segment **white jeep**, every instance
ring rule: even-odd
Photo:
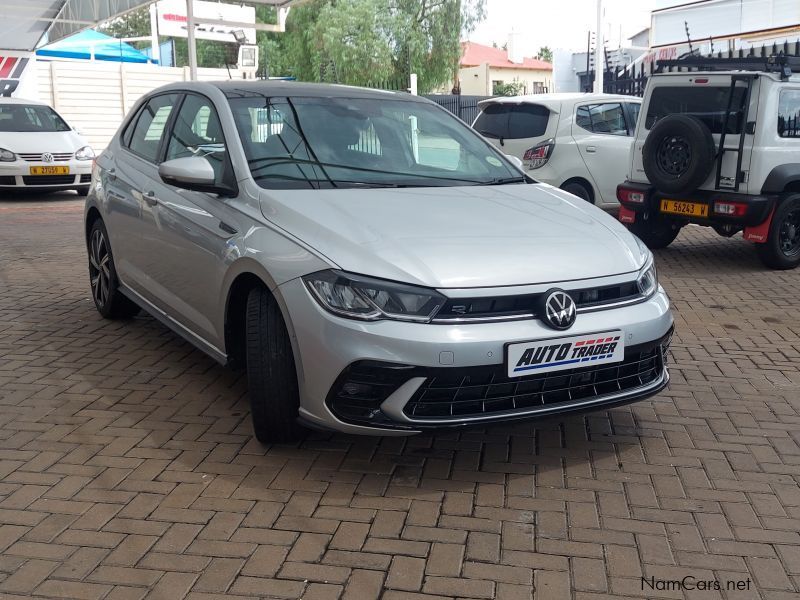
[[[690,223],[713,227],[720,235],[731,236],[743,230],[744,238],[755,243],[762,262],[770,268],[789,269],[800,265],[800,75],[791,74],[793,67],[800,72],[800,58],[780,55],[771,57],[721,58],[693,58],[662,62],[660,68],[678,69],[674,72],[658,72],[649,79],[631,151],[629,179],[618,186],[617,195],[621,205],[619,218],[652,249],[669,246],[683,226]]]

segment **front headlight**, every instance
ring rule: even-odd
[[[652,296],[658,290],[658,282],[657,271],[653,255],[651,252],[644,266],[640,271],[638,276],[637,283],[640,292],[643,296],[648,297]]]
[[[445,298],[435,290],[356,275],[334,270],[327,270],[304,276],[303,280],[313,296],[323,308],[337,315],[362,320],[376,320],[385,319],[420,322],[428,322],[445,302]]]
[[[12,152],[8,150],[0,148],[0,162],[12,162],[16,161],[16,155]]]
[[[95,158],[95,154],[91,146],[84,146],[75,152],[75,159],[85,161],[92,160]]]

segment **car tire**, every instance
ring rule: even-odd
[[[88,239],[89,267],[90,283],[92,295],[97,311],[105,318],[112,319],[131,318],[140,312],[140,307],[121,293],[119,286],[119,282],[107,231],[102,220],[97,218],[92,225]]]
[[[279,443],[295,441],[302,436],[303,429],[297,422],[299,407],[299,392],[294,357],[286,325],[276,301],[266,289],[260,287],[252,290],[248,295],[246,313],[246,364],[252,420],[256,438],[263,443]]]
[[[665,248],[671,244],[676,238],[682,227],[680,224],[663,219],[657,218],[642,219],[641,215],[637,215],[636,221],[628,225],[628,229],[639,238],[652,250]]]
[[[594,204],[590,190],[583,184],[575,181],[563,184],[560,189],[578,197],[589,203]]]
[[[708,177],[715,163],[716,150],[713,137],[709,128],[697,118],[689,115],[676,114],[666,116],[658,120],[648,134],[643,147],[643,167],[650,182],[661,192],[676,194],[686,194],[694,191],[703,184]]]
[[[84,197],[88,195],[89,191],[89,186],[86,186],[82,187],[76,188],[76,191],[78,195]]]
[[[786,198],[779,204],[773,215],[766,242],[755,245],[759,256],[763,264],[769,268],[781,270],[793,269],[800,265],[800,195],[794,195]]]

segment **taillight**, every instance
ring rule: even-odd
[[[523,157],[523,161],[528,169],[536,169],[545,165],[552,154],[555,144],[555,140],[551,138],[525,151]]]
[[[747,204],[738,202],[716,201],[715,200],[713,209],[715,213],[723,215],[736,217],[745,216],[747,212],[748,206]]]
[[[617,197],[620,202],[627,202],[635,204],[643,204],[645,201],[645,193],[641,191],[618,187],[617,192]]]

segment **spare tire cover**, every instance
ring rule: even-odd
[[[676,194],[690,193],[702,185],[709,175],[715,163],[716,148],[712,134],[708,127],[697,118],[689,115],[676,114],[665,116],[657,121],[646,138],[643,150],[643,166],[648,179],[659,191]]]

